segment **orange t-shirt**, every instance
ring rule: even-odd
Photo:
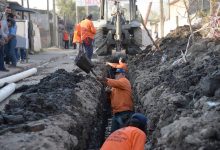
[[[147,138],[145,133],[141,130],[135,127],[129,126],[127,127],[122,128],[118,130],[117,130],[110,135],[106,140],[103,145],[102,144],[101,150],[144,150],[144,145],[146,141]]]
[[[69,36],[67,32],[64,32],[63,36],[63,40],[66,41],[70,40],[69,39]]]
[[[128,68],[126,63],[118,62],[120,63],[109,63],[110,66],[114,68],[118,68],[123,69],[127,72],[128,72]]]
[[[84,19],[86,20],[81,21],[80,25],[81,27],[81,40],[83,40],[87,38],[88,37],[92,39],[94,39],[94,35],[96,34],[96,30],[94,26],[92,21],[88,19]]]
[[[133,108],[133,104],[132,95],[131,85],[128,79],[124,77],[119,79],[118,80],[112,79],[107,78],[107,85],[110,87],[112,87],[112,91],[110,97],[111,101],[111,105],[113,113],[114,114],[118,112],[126,111],[131,110],[132,112]]]
[[[75,26],[74,32],[73,43],[81,43],[81,29],[80,24],[78,24],[76,25]]]

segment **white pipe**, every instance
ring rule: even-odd
[[[11,83],[1,89],[0,90],[0,102],[1,102],[9,96],[15,91],[16,85],[15,83]]]
[[[0,87],[1,87],[6,83],[13,83],[25,78],[30,76],[36,73],[37,72],[37,68],[33,68],[31,69],[30,69],[26,71],[13,75],[5,78],[0,79]]]

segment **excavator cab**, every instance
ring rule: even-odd
[[[95,37],[95,41],[94,44],[96,49],[95,52],[98,55],[116,55],[137,54],[139,50],[140,52],[140,47],[142,44],[142,32],[140,27],[141,25],[137,18],[138,15],[137,12],[136,0],[101,0],[100,7],[100,20],[93,23],[97,29],[97,33]]]

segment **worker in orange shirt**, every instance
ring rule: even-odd
[[[101,150],[144,150],[144,146],[146,142],[147,138],[146,131],[147,119],[143,114],[139,113],[134,113],[131,117],[128,123],[128,126],[117,130],[110,135],[106,140],[103,145],[102,144]]]
[[[133,103],[132,94],[131,85],[128,79],[126,78],[125,77],[125,71],[122,69],[118,69],[116,70],[115,79],[105,78],[98,77],[97,79],[104,83],[109,87],[106,91],[110,93],[110,100],[112,111],[113,116],[112,119],[111,133],[120,128],[123,126],[133,113]]]
[[[90,14],[85,20],[81,21],[80,25],[81,29],[81,38],[83,45],[85,48],[86,53],[88,58],[91,60],[93,53],[93,47],[94,35],[96,34],[96,30],[93,24],[92,19],[92,15]]]
[[[69,35],[66,29],[63,34],[64,48],[67,49],[69,48]]]
[[[119,59],[119,63],[114,63],[106,62],[106,66],[107,65],[111,67],[111,70],[110,68],[108,73],[110,76],[110,78],[114,78],[116,69],[117,69],[121,68],[125,70],[126,74],[128,71],[128,69],[125,58],[121,57]]]
[[[74,46],[76,44],[78,46],[75,46],[79,48],[79,44],[82,43],[81,38],[81,30],[80,23],[79,23],[75,25],[73,37],[73,41],[72,42]]]

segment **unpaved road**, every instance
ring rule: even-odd
[[[16,83],[17,88],[18,88],[24,85],[34,85],[39,83],[41,79],[45,77],[59,69],[64,69],[68,72],[71,72],[72,70],[77,68],[74,63],[74,60],[77,54],[77,50],[69,50],[69,53],[68,51],[64,57],[59,51],[57,53],[60,54],[60,57],[57,57],[57,58],[47,62],[39,66],[37,66],[37,70],[38,70],[36,74],[30,77],[24,79]],[[9,99],[12,99],[17,100],[20,96],[23,93],[21,92],[22,93],[17,93],[13,94],[5,100],[4,101],[0,103],[0,111],[2,111],[3,110],[5,105],[8,103]],[[53,52],[55,53],[57,52]]]

